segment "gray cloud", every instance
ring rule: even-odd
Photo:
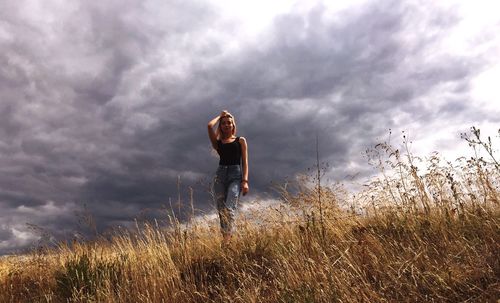
[[[482,57],[452,55],[441,50],[441,41],[459,20],[454,14],[434,7],[394,1],[376,1],[339,12],[331,19],[326,6],[319,5],[308,11],[294,11],[276,17],[270,27],[253,41],[241,41],[239,50],[227,50],[228,41],[238,42],[237,26],[230,28],[210,6],[201,2],[171,1],[167,3],[156,2],[114,1],[103,3],[49,3],[42,8],[35,8],[24,2],[17,6],[1,3],[0,48],[0,205],[2,209],[0,237],[4,242],[0,252],[28,247],[34,238],[23,240],[12,233],[13,229],[26,231],[25,222],[45,227],[57,238],[66,238],[79,228],[78,215],[84,206],[93,216],[100,231],[114,225],[128,225],[134,217],[165,218],[164,208],[177,201],[179,177],[182,200],[186,203],[192,186],[197,208],[207,212],[212,208],[207,188],[218,160],[211,153],[204,125],[225,108],[236,114],[240,134],[248,139],[250,152],[250,176],[254,193],[266,194],[271,182],[291,178],[315,164],[316,135],[319,139],[321,159],[330,163],[330,178],[340,180],[351,174],[368,175],[368,167],[354,172],[347,163],[364,163],[361,152],[392,128],[401,127],[398,117],[404,114],[423,124],[439,119],[466,119],[470,114],[480,118],[484,113],[468,102],[469,82],[488,62]],[[435,107],[427,100],[435,96],[441,99]],[[491,112],[488,119],[499,121]],[[443,89],[450,93],[443,97]]]

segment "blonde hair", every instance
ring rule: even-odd
[[[236,126],[236,122],[234,116],[229,113],[226,114],[220,117],[218,124],[217,131],[217,137],[218,139],[222,139],[222,134],[221,125],[222,119],[226,118],[230,118],[232,123],[233,128],[232,131],[231,135],[234,136],[236,135],[237,128]]]

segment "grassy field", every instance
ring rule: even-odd
[[[320,186],[321,172],[278,189],[281,195],[281,203],[246,214],[239,220],[239,233],[228,246],[222,247],[217,224],[192,223],[187,229],[178,223],[168,230],[142,225],[134,232],[122,232],[111,238],[85,243],[76,243],[29,255],[0,259],[0,302],[496,302],[500,297],[500,168],[493,154],[486,149],[485,157],[462,158],[452,163],[444,161],[436,154],[423,161],[403,149],[397,150],[386,144],[379,144],[369,152],[371,163],[379,168],[380,175],[368,183],[361,192],[351,193],[339,186]],[[473,148],[487,148],[472,136],[467,138]]]

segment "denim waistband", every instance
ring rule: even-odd
[[[242,172],[240,165],[219,165],[217,169],[217,175],[221,176],[219,177],[226,176],[233,176],[233,177],[237,176],[241,176]]]
[[[222,168],[230,168],[228,169],[233,168],[240,168],[240,165],[220,165],[217,167]]]

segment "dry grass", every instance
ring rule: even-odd
[[[147,225],[134,233],[122,233],[108,240],[103,239],[92,243],[77,243],[41,254],[8,258],[0,260],[0,302],[496,302],[500,297],[500,247],[499,169],[496,163],[479,158],[461,159],[454,164],[444,163],[434,154],[428,162],[426,172],[420,175],[416,167],[418,159],[407,153],[403,156],[389,146],[381,143],[371,154],[375,164],[381,169],[381,177],[369,183],[364,191],[354,196],[336,187],[321,187],[322,219],[318,210],[318,187],[314,179],[299,182],[295,190],[282,190],[282,204],[254,213],[251,220],[240,219],[239,234],[228,247],[222,248],[217,225],[194,225],[184,230],[178,225],[169,231]]]

